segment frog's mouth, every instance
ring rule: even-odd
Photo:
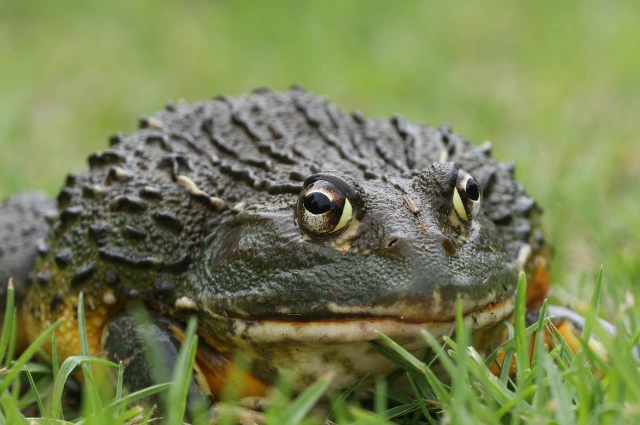
[[[440,321],[432,320],[423,322],[406,320],[400,317],[365,317],[359,316],[354,318],[344,317],[337,319],[295,320],[267,319],[253,320],[234,318],[224,318],[227,330],[232,329],[231,335],[243,341],[259,341],[264,344],[272,343],[295,342],[338,343],[375,340],[380,338],[378,333],[400,340],[412,339],[417,337],[422,338],[421,334],[424,330],[436,337],[452,334],[455,324],[455,318]],[[514,306],[514,297],[503,297],[494,302],[490,303],[479,309],[466,313],[463,317],[464,326],[472,331],[489,327],[511,316]]]

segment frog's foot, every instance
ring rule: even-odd
[[[170,381],[173,370],[177,362],[181,341],[170,328],[176,324],[171,321],[157,317],[152,317],[150,321],[142,324],[131,316],[122,314],[112,320],[105,328],[103,335],[103,348],[109,360],[116,362],[122,361],[124,368],[124,385],[131,391],[138,391],[158,383]],[[206,385],[201,385],[198,374],[194,374],[187,394],[187,418],[191,419],[206,411],[211,404],[210,393]],[[158,400],[149,400],[155,402]]]
[[[184,340],[184,330],[178,322],[163,317],[153,316],[144,324],[124,312],[112,320],[105,328],[103,336],[103,349],[110,360],[117,362],[122,361],[124,366],[124,384],[132,391],[141,390],[157,383],[169,381],[177,361],[180,348]],[[187,396],[187,419],[208,415],[214,424],[230,415],[237,417],[241,423],[264,423],[262,411],[269,405],[269,399],[261,397],[267,393],[269,386],[251,375],[218,351],[204,343],[199,343],[192,379]],[[221,400],[223,389],[240,397],[239,402],[234,404],[217,404],[212,408],[213,400]]]
[[[583,347],[583,340],[582,335],[585,328],[586,319],[575,311],[567,307],[551,305],[546,308],[546,317],[549,317],[554,325],[563,337],[568,345],[574,353]],[[589,349],[603,360],[608,361],[608,356],[606,351],[601,342],[596,337],[590,336],[588,343]],[[615,325],[603,319],[598,319],[600,325],[605,332],[613,337],[617,335],[618,331]],[[527,314],[527,325],[537,322],[539,317],[539,311],[532,311]],[[640,363],[640,346],[634,346],[634,355]]]
[[[250,405],[255,402],[255,398],[249,396],[246,403],[249,406],[244,406],[245,402],[242,399],[236,404],[218,403],[211,410],[211,414],[208,425],[213,425],[229,423],[230,419],[233,419],[233,423],[252,425],[253,424],[261,425],[266,423],[266,415],[263,413],[261,408],[255,409]]]
[[[575,353],[583,348],[584,342],[583,334],[585,327],[586,319],[575,311],[567,307],[551,305],[546,307],[546,312],[545,316],[550,319],[555,327],[564,339],[568,347]],[[606,362],[610,359],[605,349],[600,341],[596,337],[590,336],[588,343],[589,349],[601,359]],[[526,316],[526,326],[531,326],[539,321],[540,309],[533,309],[528,312]],[[611,323],[602,319],[598,319],[599,323],[606,333],[612,336],[617,335],[618,329]],[[499,354],[495,363],[491,365],[491,370],[494,374],[499,375],[503,364],[506,353]],[[533,357],[536,334],[533,334],[530,341],[530,356]],[[545,339],[548,346],[551,346],[551,339],[555,337],[550,331],[546,331]],[[640,346],[634,346],[634,355],[640,364]],[[515,376],[515,361],[512,361],[510,368],[510,374]]]
[[[250,396],[239,399],[236,404],[240,407],[251,410],[259,412],[263,412],[271,406],[273,400],[269,397],[260,397]]]

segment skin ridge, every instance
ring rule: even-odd
[[[547,257],[548,246],[541,230],[540,209],[513,177],[513,164],[494,161],[487,145],[476,146],[452,132],[446,125],[438,129],[407,122],[397,114],[390,119],[369,119],[357,111],[347,115],[325,99],[295,87],[285,93],[260,89],[251,94],[237,97],[221,96],[191,105],[171,104],[154,116],[140,119],[140,129],[132,135],[114,135],[107,150],[89,155],[87,168],[78,175],[70,174],[57,197],[58,215],[52,219],[46,242],[49,249],[38,256],[33,274],[47,273],[47,282],[33,286],[22,311],[31,334],[35,336],[58,317],[68,317],[73,329],[78,293],[84,292],[89,325],[94,327],[91,351],[99,352],[99,333],[108,318],[134,303],[144,303],[160,314],[183,318],[194,311],[192,303],[201,288],[189,282],[205,278],[200,268],[207,261],[202,248],[224,221],[241,213],[245,208],[258,205],[281,210],[291,209],[306,178],[327,168],[342,170],[357,181],[390,181],[419,175],[421,170],[444,158],[473,174],[485,190],[483,212],[495,225],[510,257],[516,262],[524,245],[532,249],[520,268],[530,275],[535,257]],[[58,342],[66,354],[77,353],[77,340]]]

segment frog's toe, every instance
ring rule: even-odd
[[[260,425],[266,423],[266,415],[260,411],[247,406],[242,406],[243,402],[241,400],[239,404],[230,404],[220,403],[215,405],[211,410],[208,425],[213,425],[229,423],[248,424],[255,424]],[[253,400],[248,402],[251,403],[256,400]]]
[[[238,400],[237,405],[246,409],[259,412],[263,412],[267,410],[272,404],[272,398],[268,397],[257,397],[252,396],[248,397],[245,397]]]

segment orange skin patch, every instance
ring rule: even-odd
[[[567,320],[563,320],[553,324],[562,336],[570,349],[574,354],[582,348],[582,343],[578,336],[580,333],[575,327],[571,321]],[[505,360],[506,352],[499,353],[495,362],[491,364],[490,369],[494,375],[499,376]],[[590,339],[589,344],[590,348],[601,358],[606,359],[606,354],[602,348],[596,340]],[[555,340],[555,335],[549,330],[545,330],[545,344],[549,347],[553,347],[552,340]],[[535,346],[536,332],[531,337],[529,343],[530,350],[529,351],[530,361],[533,360]],[[509,375],[514,376],[516,373],[516,364],[515,359],[511,360]]]
[[[265,397],[270,389],[270,386],[252,375],[243,368],[223,354],[204,343],[199,343],[196,355],[196,371],[204,376],[208,388],[203,388],[204,393],[210,393],[216,400],[220,400],[224,394],[232,394],[235,398],[258,397]],[[184,342],[184,334],[183,330],[175,326],[171,326],[170,329],[181,342]]]
[[[196,356],[197,370],[203,374],[208,388],[202,388],[206,393],[210,393],[218,400],[222,397],[223,393],[228,392],[241,398],[253,396],[266,396],[270,387],[262,381],[252,375],[220,353],[204,344],[200,344]],[[64,321],[55,332],[58,359],[64,359],[82,353],[79,334],[79,324],[77,318],[77,296],[71,296],[55,308],[55,319],[62,317]],[[98,355],[102,350],[101,340],[103,328],[109,318],[116,314],[116,310],[100,304],[92,311],[85,310],[86,329],[89,355]],[[26,312],[22,314],[25,331],[18,334],[24,339],[32,341],[49,326],[53,320],[46,315],[41,315],[40,320]],[[180,329],[172,326],[173,333],[183,342],[185,333]],[[43,350],[50,355],[52,349],[50,340],[43,345]],[[48,307],[44,303],[40,308],[44,310]]]
[[[527,307],[533,307],[540,306],[547,296],[549,290],[551,278],[551,273],[549,267],[549,262],[547,256],[543,254],[538,254],[533,261],[533,270],[529,277],[529,282],[527,290],[526,301]]]
[[[57,352],[58,358],[62,360],[82,353],[79,332],[79,324],[77,318],[77,310],[78,296],[70,296],[50,314],[40,314],[39,318],[28,313],[28,308],[24,309],[22,316],[26,336],[29,341],[33,341],[58,318],[64,318],[64,321],[55,332]],[[103,304],[99,304],[91,311],[85,309],[86,330],[89,354],[98,355],[102,350],[101,341],[102,331],[109,318],[116,314]],[[51,341],[49,340],[43,346],[44,351],[51,355]],[[42,303],[39,310],[47,313],[48,307],[47,303]]]
[[[204,375],[210,391],[216,400],[220,400],[225,393],[232,394],[238,398],[253,397],[262,397],[267,396],[270,386],[252,375],[234,362],[219,354],[212,357],[208,351],[199,349],[196,355],[196,361],[200,369]]]

